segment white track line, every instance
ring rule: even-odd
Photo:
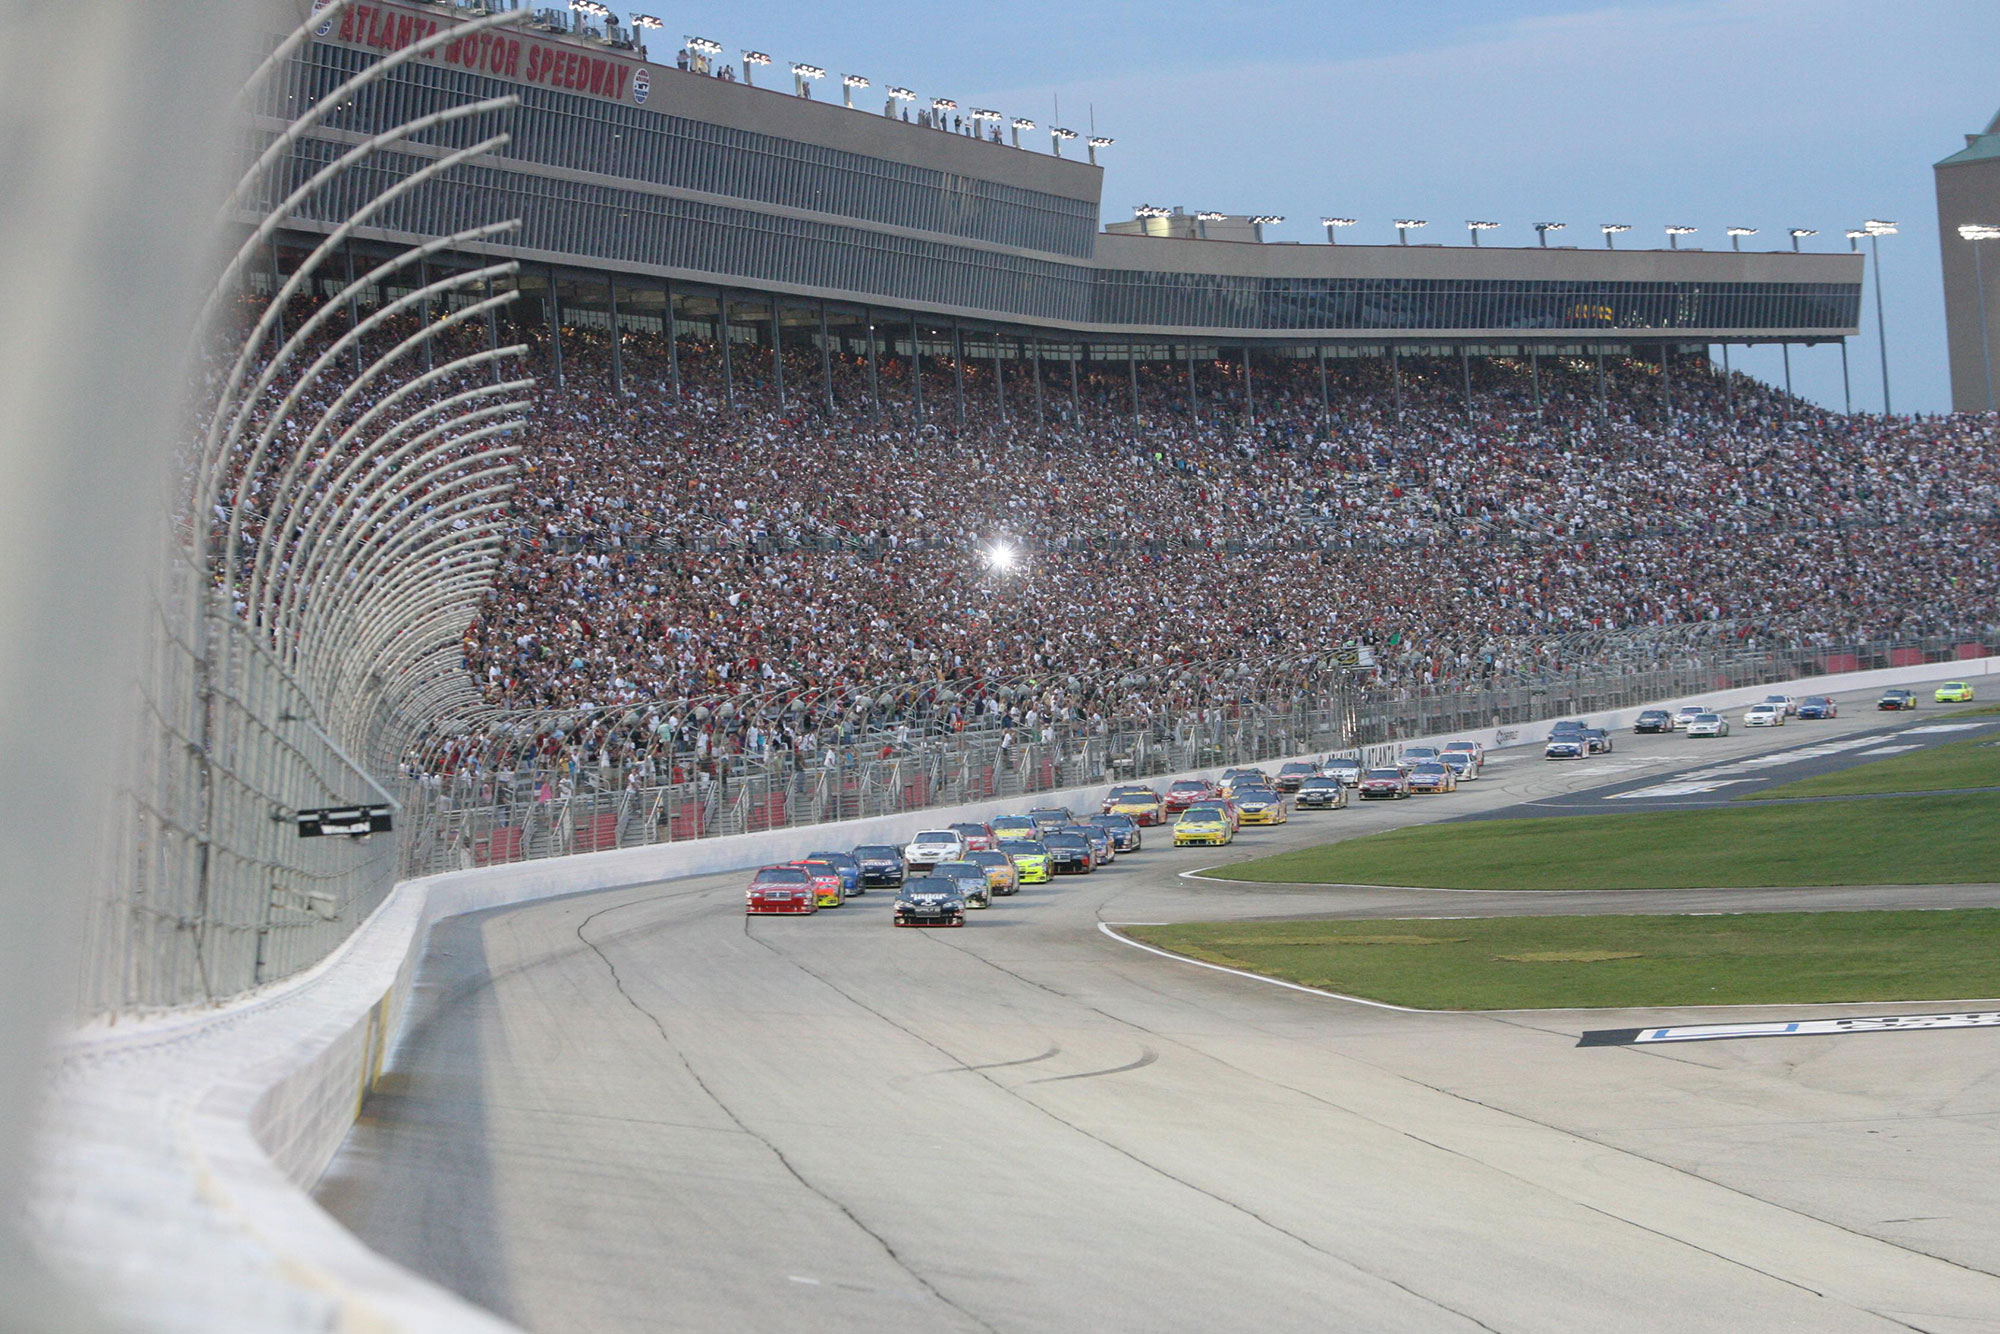
[[[1470,1012],[1429,1010],[1406,1007],[1306,986],[1189,957],[1142,943],[1120,934],[1111,923],[1100,921],[1097,929],[1109,938],[1131,947],[1165,958],[1283,988],[1388,1011],[1431,1014]],[[1119,925],[1152,925],[1148,923],[1120,923]]]

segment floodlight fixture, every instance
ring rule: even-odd
[[[1534,225],[1540,244],[1544,249],[1548,246],[1547,237],[1549,232],[1562,230],[1566,227],[1566,223],[1558,221],[1556,222],[1539,222]]]
[[[1393,224],[1398,232],[1400,245],[1408,245],[1407,234],[1409,230],[1422,228],[1428,225],[1427,220],[1415,219],[1396,219]]]
[[[1469,220],[1466,223],[1474,247],[1478,247],[1480,243],[1479,236],[1484,231],[1496,229],[1501,225],[1497,221]]]
[[[1789,233],[1792,241],[1792,247],[1795,252],[1800,249],[1799,243],[1802,238],[1818,235],[1817,229],[1796,227],[1790,229]]]
[[[1164,207],[1149,205],[1139,205],[1134,207],[1134,215],[1138,218],[1161,218],[1170,216],[1170,210]]]
[[[664,23],[659,17],[648,14],[636,14],[632,16],[631,24],[634,28],[658,30],[664,28]]]
[[[1278,224],[1285,221],[1284,215],[1253,215],[1248,220],[1251,224],[1257,226]]]
[[[720,43],[702,37],[689,37],[686,42],[687,48],[692,52],[709,56],[716,56],[721,54],[724,49]]]
[[[769,54],[752,50],[744,50],[741,54],[741,59],[746,65],[767,66],[772,63],[772,58]]]
[[[1062,143],[1067,140],[1073,140],[1078,137],[1075,131],[1065,128],[1051,126],[1052,150],[1056,156],[1060,157]]]
[[[2000,239],[2000,226],[1988,224],[1962,224],[1957,229],[1960,236],[1967,241],[1978,241]]]
[[[1089,161],[1093,165],[1097,165],[1097,155],[1099,150],[1111,146],[1115,143],[1115,139],[1105,136],[1097,136],[1093,135],[1087,139],[1087,148]]]
[[[1011,144],[1017,149],[1021,147],[1020,140],[1020,135],[1023,130],[1032,130],[1036,128],[1036,123],[1031,119],[1020,117],[1016,117],[1011,120]]]
[[[943,111],[957,110],[958,105],[952,98],[934,97],[931,101],[932,110]]]
[[[870,82],[866,77],[852,74],[844,74],[842,80],[844,104],[851,108],[853,104],[853,94],[858,89],[865,89],[870,86]]]
[[[808,64],[794,62],[791,67],[792,71],[796,77],[808,79],[819,79],[825,77],[826,73],[825,69]]]
[[[1196,214],[1197,220],[1205,222],[1225,221],[1227,214],[1220,212],[1204,211]]]
[[[1610,224],[1600,224],[1600,229],[1604,237],[1606,249],[1615,249],[1614,238],[1616,234],[1627,232],[1632,229],[1630,224]]]
[[[1678,240],[1680,236],[1693,234],[1697,232],[1698,228],[1686,225],[1669,225],[1664,228],[1669,237],[1671,249],[1678,249]]]
[[[1899,231],[1897,224],[1892,221],[1871,219],[1864,222],[1863,229],[1870,237],[1898,235]]]
[[[1323,217],[1319,220],[1327,230],[1328,244],[1337,244],[1336,229],[1356,225],[1357,219],[1349,217]]]

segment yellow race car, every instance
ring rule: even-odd
[[[1241,825],[1273,825],[1287,823],[1289,816],[1289,805],[1282,795],[1270,788],[1245,788],[1237,789],[1233,798],[1239,807]]]
[[[1141,788],[1113,794],[1112,798],[1106,802],[1104,813],[1124,815],[1143,827],[1163,823],[1165,811],[1162,798],[1157,792]]]
[[[1946,682],[1934,691],[1934,700],[1939,703],[1955,703],[1970,702],[1974,700],[1974,690],[1966,681]]]
[[[1014,865],[1020,885],[1048,883],[1053,875],[1046,847],[1038,841],[1022,839],[1002,839],[998,850],[1007,854]]]
[[[1226,812],[1219,807],[1210,805],[1192,806],[1180,816],[1173,829],[1173,840],[1176,847],[1195,845],[1226,845],[1233,841],[1234,825]]]

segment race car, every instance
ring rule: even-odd
[[[1633,731],[1637,733],[1669,733],[1675,731],[1677,725],[1673,715],[1664,710],[1651,709],[1642,711],[1635,720]]]
[[[1444,756],[1448,757],[1453,754],[1467,754],[1471,756],[1475,767],[1483,768],[1484,760],[1484,752],[1482,743],[1466,740],[1455,740],[1445,744],[1443,751]]]
[[[1417,764],[1435,761],[1441,752],[1437,748],[1428,746],[1410,746],[1403,749],[1398,756],[1397,763],[1406,773],[1412,771]]]
[[[1325,775],[1338,781],[1347,788],[1355,788],[1361,782],[1365,767],[1359,759],[1348,757],[1330,756],[1319,766]]]
[[[1233,793],[1238,787],[1270,787],[1271,778],[1261,768],[1247,767],[1237,767],[1224,770],[1218,785],[1220,791],[1225,795]]]
[[[827,851],[816,851],[808,855],[812,860],[821,861],[833,866],[841,875],[843,891],[849,897],[866,893],[859,861],[852,854]]]
[[[1967,681],[1946,682],[1934,691],[1934,701],[1940,703],[1959,703],[1974,701],[1974,690]]]
[[[1411,794],[1408,777],[1399,767],[1385,767],[1367,770],[1358,787],[1358,794],[1363,800],[1380,798],[1393,799],[1408,798]]]
[[[994,818],[989,824],[996,834],[996,842],[1010,839],[1036,840],[1041,832],[1035,822],[1025,815],[1007,815]]]
[[[1003,839],[998,850],[1006,854],[1013,863],[1021,885],[1048,883],[1053,874],[1046,846],[1038,839]]]
[[[1712,712],[1704,712],[1693,717],[1686,725],[1684,729],[1689,738],[1706,737],[1723,737],[1729,735],[1729,722],[1720,714]]]
[[[1195,845],[1226,845],[1234,840],[1234,828],[1226,813],[1219,807],[1212,805],[1194,805],[1185,810],[1174,825],[1173,838],[1175,847]]]
[[[1558,724],[1557,729],[1551,732],[1545,743],[1544,757],[1549,760],[1572,759],[1585,759],[1591,752],[1591,743],[1583,728]]]
[[[873,884],[899,887],[907,877],[901,850],[891,845],[863,845],[855,848],[853,855],[860,867],[860,882],[863,887]]]
[[[1477,780],[1480,776],[1480,768],[1470,753],[1447,750],[1441,757],[1439,761],[1452,770],[1454,778],[1459,782]]]
[[[961,836],[954,830],[947,828],[919,832],[904,849],[903,856],[908,871],[927,871],[940,862],[960,859],[967,849]]]
[[[1096,857],[1090,842],[1081,835],[1059,830],[1045,835],[1042,842],[1047,851],[1048,864],[1052,874],[1088,874],[1096,870]]]
[[[1190,779],[1177,781],[1170,785],[1163,802],[1165,812],[1169,814],[1181,813],[1198,802],[1209,801],[1220,795],[1218,789],[1206,780]]]
[[[1807,696],[1799,702],[1798,717],[1803,720],[1826,719],[1838,718],[1838,703],[1827,696]]]
[[[1306,780],[1321,776],[1321,772],[1318,766],[1309,762],[1292,762],[1281,766],[1273,784],[1276,790],[1283,793],[1296,793]]]
[[[823,908],[836,908],[846,905],[846,891],[839,868],[828,862],[814,858],[801,859],[793,864],[806,872],[810,878],[817,906]]]
[[[1165,808],[1160,795],[1149,787],[1130,787],[1120,790],[1113,798],[1107,798],[1104,813],[1126,817],[1141,826],[1161,824],[1165,817]]]
[[[1232,799],[1239,809],[1241,825],[1273,825],[1287,823],[1289,816],[1289,804],[1282,794],[1271,788],[1246,788],[1237,790]]]
[[[993,894],[1005,896],[1017,893],[1020,885],[1019,871],[1012,859],[1007,853],[997,849],[970,851],[964,860],[984,868],[990,889]]]
[[[1688,705],[1679,709],[1675,715],[1676,726],[1684,730],[1687,724],[1695,717],[1713,711],[1704,705]]]
[[[1610,753],[1614,748],[1614,739],[1608,729],[1593,727],[1585,727],[1581,729],[1588,743],[1590,754]]]
[[[1114,851],[1120,854],[1133,853],[1143,849],[1143,837],[1139,823],[1127,815],[1120,813],[1108,813],[1090,817],[1085,823],[1103,828],[1110,837]]]
[[[963,822],[950,825],[951,829],[963,838],[967,851],[990,850],[997,845],[997,836],[990,825],[979,822]]]
[[[811,878],[803,868],[792,866],[763,867],[753,875],[746,892],[746,914],[813,914],[818,908]]]
[[[1893,688],[1884,692],[1877,702],[1877,709],[1883,711],[1915,710],[1919,705],[1915,693],[1907,689]]]
[[[1781,694],[1772,694],[1765,697],[1760,703],[1777,705],[1787,717],[1796,716],[1798,709],[1798,701],[1792,696]]]
[[[1768,702],[1761,702],[1750,707],[1746,712],[1743,719],[1746,726],[1759,727],[1782,726],[1786,719],[1782,705]]]
[[[963,927],[965,923],[966,903],[954,881],[945,877],[927,875],[908,881],[899,892],[894,908],[893,921],[894,926],[940,926]]]
[[[1116,857],[1116,849],[1108,830],[1091,823],[1081,823],[1067,826],[1061,831],[1084,838],[1091,848],[1093,856],[1093,867],[1100,867],[1111,863]]]
[[[1456,791],[1456,779],[1450,769],[1441,761],[1427,761],[1417,764],[1406,781],[1412,793],[1441,794]]]
[[[968,908],[990,908],[992,901],[991,882],[984,867],[971,861],[961,860],[937,864],[931,872],[931,878],[941,878],[952,881]]]
[[[1075,822],[1075,815],[1066,807],[1042,807],[1030,809],[1028,816],[1043,834]]]
[[[1295,799],[1299,809],[1338,809],[1347,806],[1347,786],[1337,778],[1322,776],[1302,782]]]

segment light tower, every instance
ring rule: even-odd
[[[1756,235],[1760,229],[1753,227],[1733,226],[1726,229],[1727,233],[1731,240],[1733,251],[1740,251],[1740,242],[1743,237]]]
[[[1110,147],[1116,142],[1114,138],[1102,136],[1091,136],[1087,141],[1089,160],[1092,165],[1097,165],[1097,154],[1100,149]]]
[[[1474,248],[1478,248],[1480,244],[1480,234],[1485,231],[1496,229],[1501,225],[1497,221],[1468,220],[1466,224],[1471,238],[1471,242]]]
[[[743,73],[743,80],[746,85],[755,87],[753,73],[754,68],[772,64],[772,57],[767,53],[751,50],[742,50],[741,55],[741,65]]]
[[[844,105],[850,108],[854,106],[853,99],[854,94],[857,89],[865,89],[870,86],[870,82],[866,77],[850,74],[844,74],[842,80]]]
[[[1692,226],[1680,225],[1669,225],[1665,229],[1670,241],[1670,249],[1678,250],[1678,237],[1695,234],[1698,229]]]
[[[1337,229],[1356,225],[1357,220],[1350,217],[1322,217],[1320,221],[1326,229],[1329,245],[1337,244]]]
[[[1543,249],[1548,247],[1548,232],[1564,230],[1566,223],[1558,221],[1556,222],[1540,222],[1535,224],[1535,229],[1538,234],[1539,243]]]
[[[1600,229],[1604,237],[1606,249],[1615,249],[1614,236],[1618,234],[1630,231],[1632,226],[1628,224],[1600,224]]]
[[[1408,234],[1410,230],[1423,228],[1428,225],[1427,220],[1415,219],[1396,219],[1394,224],[1399,236],[1399,245],[1408,246]]]

